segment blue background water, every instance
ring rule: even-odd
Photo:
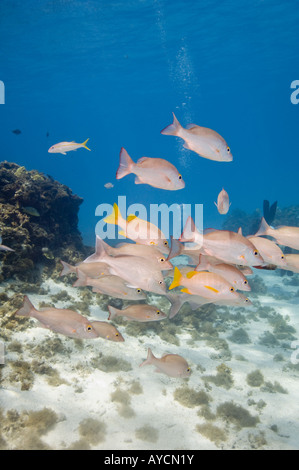
[[[102,202],[114,204],[118,195],[127,195],[127,203],[204,203],[204,226],[222,226],[223,216],[218,215],[214,202],[223,186],[229,193],[233,208],[240,208],[250,212],[262,207],[263,199],[278,200],[281,208],[298,202],[298,139],[299,107],[291,103],[291,82],[299,78],[299,55],[298,38],[299,12],[296,1],[256,0],[251,1],[137,0],[117,1],[85,0],[0,0],[0,80],[4,81],[6,89],[6,104],[0,106],[1,158],[51,175],[85,199],[80,211],[80,228],[86,242],[94,244],[95,207]],[[135,161],[143,155],[168,159],[178,167],[186,183],[183,191],[169,192],[135,184],[133,174],[117,182],[115,176],[122,145]],[[172,122],[172,110],[184,126],[191,122],[214,129],[224,136],[232,150],[235,160],[231,163],[212,162],[182,148],[183,140],[159,134],[161,129]],[[83,141],[89,137],[91,152],[81,149],[66,156],[47,153],[49,146],[64,140]],[[108,191],[103,185],[110,181],[116,186]],[[17,127],[23,132],[19,136],[10,132]]]

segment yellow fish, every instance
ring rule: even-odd
[[[88,139],[82,143],[77,143],[73,141],[71,142],[61,142],[54,145],[49,148],[48,152],[51,153],[60,153],[66,156],[66,152],[77,150],[79,148],[84,148],[90,151],[90,150],[86,145],[89,139]]]

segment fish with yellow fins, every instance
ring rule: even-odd
[[[232,284],[218,274],[210,272],[196,271],[191,271],[185,276],[183,276],[179,269],[175,266],[173,282],[169,287],[171,291],[174,287],[183,286],[182,292],[192,295],[198,295],[204,298],[213,300],[214,301],[228,299],[233,299],[239,296]]]
[[[54,145],[49,148],[48,153],[59,153],[65,155],[66,155],[67,152],[76,150],[80,148],[84,148],[90,151],[91,151],[86,145],[89,139],[88,139],[82,143],[77,143],[73,141],[69,142],[61,142]]]
[[[145,220],[141,219],[135,215],[129,215],[126,220],[122,216],[118,207],[116,203],[113,206],[113,212],[103,220],[107,223],[117,225],[122,229],[119,234],[128,238],[134,241],[139,244],[152,245],[156,247],[164,253],[169,251],[168,241],[165,236],[159,228],[153,224]]]

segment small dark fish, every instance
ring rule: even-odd
[[[48,131],[46,134],[46,137],[50,137],[48,136],[50,135]]]
[[[15,135],[17,135],[21,134],[21,130],[17,129],[16,129],[12,131]]]
[[[268,200],[264,200],[263,203],[263,214],[266,221],[270,226],[275,218],[277,206],[277,201],[275,201],[270,207],[270,204]]]

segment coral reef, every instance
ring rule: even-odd
[[[79,207],[84,200],[73,194],[69,188],[46,175],[35,170],[28,171],[23,167],[7,161],[0,163],[0,233],[6,245],[16,251],[1,253],[1,260],[2,267],[0,276],[2,280],[15,276],[20,279],[32,281],[38,276],[37,265],[41,264],[55,269],[57,261],[61,257],[67,261],[79,261],[86,249],[83,245],[80,233],[77,228]]]

